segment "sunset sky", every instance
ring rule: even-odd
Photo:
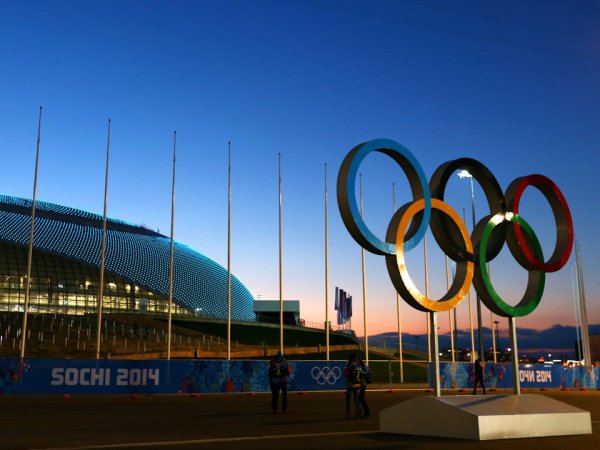
[[[4,2],[0,8],[0,143],[4,166],[0,192],[30,199],[32,191],[38,108],[44,106],[37,199],[102,213],[107,119],[112,119],[108,215],[170,234],[172,134],[177,129],[176,239],[227,266],[227,141],[232,141],[232,271],[256,297],[278,300],[278,153],[282,154],[284,298],[301,300],[301,315],[308,323],[325,321],[324,216],[324,164],[328,164],[330,317],[334,321],[333,287],[342,287],[354,296],[353,329],[363,335],[361,251],[341,222],[336,197],[336,177],[343,158],[356,145],[375,138],[390,138],[406,146],[420,163],[428,179],[443,162],[461,157],[477,158],[493,172],[504,190],[514,178],[538,172],[554,180],[570,204],[577,238],[581,243],[589,323],[600,324],[600,241],[596,234],[600,218],[597,193],[600,134],[600,6],[595,2],[563,1],[449,2],[407,1],[276,0]],[[383,239],[393,211],[392,182],[396,185],[396,207],[413,200],[405,176],[391,158],[372,154],[362,163],[365,221]],[[518,326],[537,328],[574,324],[572,258],[560,272],[547,274],[545,297],[534,313],[517,321]],[[381,255],[366,254],[368,334],[396,330],[396,296]],[[536,232],[547,258],[554,248],[555,233],[552,210],[538,190],[527,189],[519,211]],[[523,293],[527,276],[505,248],[490,266],[497,292],[514,304]],[[428,232],[429,291],[437,299],[446,291],[444,255]],[[465,208],[467,227],[471,229],[471,195],[469,181],[453,176],[446,199],[460,215]],[[418,287],[425,291],[422,243],[408,254],[408,268]],[[422,334],[426,316],[401,303],[404,331]],[[481,189],[476,183],[474,195],[477,220],[489,211]],[[468,328],[467,300],[458,306],[458,327]],[[442,334],[449,329],[446,313],[439,318]],[[484,308],[484,320],[489,327],[490,313]],[[501,334],[506,334],[506,321],[500,321]]]

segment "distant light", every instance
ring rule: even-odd
[[[458,177],[462,179],[463,178],[472,178],[472,176],[468,170],[462,169],[464,170],[459,171],[458,173]]]

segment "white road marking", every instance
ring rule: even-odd
[[[311,438],[318,437],[324,437],[348,435],[371,434],[379,433],[379,431],[350,431],[348,432],[338,432],[318,433],[300,434],[278,435],[250,436],[246,436],[226,438],[213,438],[192,440],[170,441],[145,442],[125,443],[90,445],[66,447],[57,447],[34,449],[30,450],[85,450],[100,449],[123,448],[142,448],[181,445],[192,445],[216,443],[265,440],[299,438],[307,437]]]

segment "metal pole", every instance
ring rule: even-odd
[[[24,312],[22,326],[20,357],[24,358],[25,354],[27,327],[28,310],[29,306],[30,286],[32,259],[34,234],[35,212],[36,203],[37,183],[39,156],[41,138],[41,130],[42,106],[40,106],[39,114],[36,153],[32,206],[32,210],[30,231],[27,266],[27,273],[25,293]]]
[[[427,237],[425,234],[424,239],[424,261],[425,283],[425,296],[429,299],[428,290],[428,272],[427,249]],[[431,323],[430,313],[426,311],[427,327],[428,354],[428,361],[431,362],[432,360],[432,355],[431,348],[432,344],[431,339],[432,331],[430,327]]]
[[[399,363],[400,367],[400,382],[402,383],[404,382],[403,371],[403,357],[402,334],[401,311],[400,305],[401,301],[400,295],[396,293],[397,312],[398,332]],[[395,183],[392,183],[393,197],[393,213],[397,212],[396,211],[395,185]]]
[[[231,299],[231,143],[229,140],[228,145],[228,226],[227,249],[227,270],[228,274],[227,285],[228,310],[227,329],[227,359],[231,360],[231,312],[232,308]]]
[[[577,348],[576,348],[578,355],[577,355],[580,361],[583,359],[582,345],[582,341],[580,331],[580,320],[579,301],[579,297],[577,287],[577,278],[576,267],[572,265],[573,295],[574,309],[575,319],[576,325],[575,323],[576,336]]]
[[[458,336],[457,332],[458,328],[457,309],[457,306],[452,311],[453,315],[454,337],[454,343],[455,347],[459,347],[458,340]],[[452,273],[451,279],[454,280],[455,276],[455,264],[453,261],[451,264],[451,275]]]
[[[478,331],[479,357],[484,361],[483,343],[482,328],[482,319],[481,304],[481,300],[478,295],[476,295],[477,315]],[[475,229],[476,224],[475,221],[475,210],[474,191],[473,178],[471,175],[470,180],[471,193],[472,205],[472,233]]]
[[[325,234],[325,324],[326,346],[326,360],[329,361],[330,359],[330,339],[329,330],[328,307],[329,284],[328,261],[328,197],[327,174],[327,163],[325,163]]]
[[[455,350],[454,327],[454,323],[453,318],[452,311],[448,311],[449,319],[449,323],[451,343],[451,355],[452,353],[451,361],[455,363]],[[449,269],[448,261],[448,257],[446,254],[445,259],[446,282],[448,291],[450,290]]]
[[[493,356],[493,362],[497,364],[497,352],[496,341],[494,333],[494,316],[492,311],[490,311],[491,333],[492,344]],[[491,267],[489,262],[487,262],[487,266],[488,274],[491,280]]]
[[[589,340],[589,331],[587,313],[584,284],[582,262],[580,245],[578,240],[576,240],[575,245],[576,254],[577,274],[579,296],[581,316],[581,328],[582,346],[584,354],[585,366],[592,366],[591,355]]]
[[[281,153],[278,154],[279,162],[279,289],[280,311],[280,350],[283,354],[284,343],[283,342],[283,298],[282,275],[282,201],[281,178]]]
[[[458,326],[457,311],[457,307],[453,308],[454,338],[454,342],[456,347],[460,347],[458,341]],[[452,265],[452,277],[454,280],[455,274],[454,265],[453,267]]]
[[[109,164],[110,140],[111,120],[109,117],[108,122],[108,131],[106,157],[105,180],[104,202],[103,217],[103,226],[102,230],[101,251],[100,274],[99,286],[98,309],[97,328],[96,359],[100,358],[101,337],[102,323],[103,301],[104,276],[105,262],[106,240],[107,216],[107,204],[108,186]],[[134,289],[133,284],[130,289]]]
[[[440,375],[439,356],[439,352],[437,324],[437,312],[429,312],[430,326],[429,326],[431,333],[430,340],[433,345],[433,357],[434,369],[433,373],[434,379],[435,395],[440,398],[441,394]]]
[[[174,136],[173,147],[173,162],[172,197],[171,220],[170,252],[169,279],[169,294],[168,317],[167,355],[167,359],[170,360],[171,350],[171,342],[172,338],[171,334],[172,330],[172,308],[173,286],[174,258],[174,228],[175,206],[175,187],[176,165],[176,131],[174,131],[173,138]]]
[[[501,347],[499,339],[499,322],[498,320],[494,320],[495,330],[495,335],[496,347],[501,354]]]
[[[494,363],[497,363],[497,352],[496,341],[494,332],[495,332],[494,322],[494,317],[492,312],[490,310],[491,330],[492,338],[493,358]]]
[[[361,247],[362,263],[362,274],[363,296],[363,316],[364,326],[366,363],[368,366],[369,362],[369,353],[368,334],[367,327],[366,288],[366,274],[365,253],[364,248]],[[360,208],[361,218],[363,218],[364,212],[363,208],[362,187],[362,173],[359,174],[360,192]]]
[[[472,308],[471,293],[471,289],[469,289],[467,293],[468,300],[469,318],[469,323],[471,334],[471,362],[474,362],[476,358],[475,355],[475,345],[474,338],[473,319]]]
[[[469,322],[469,324],[471,339],[471,362],[475,362],[475,347],[474,334],[473,321],[472,312],[471,291],[470,287],[467,293],[468,299]],[[465,208],[463,208],[463,222],[467,223],[466,222],[466,215]]]
[[[517,341],[516,324],[515,317],[509,317],[508,319],[510,339],[511,343],[512,355],[513,383],[514,391],[514,395],[521,395],[518,359],[518,352]]]

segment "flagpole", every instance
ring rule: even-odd
[[[490,309],[490,321],[491,337],[492,341],[493,361],[495,363],[497,363],[497,352],[495,335],[494,316],[492,311]],[[491,280],[491,269],[490,262],[487,262],[487,266],[488,276]]]
[[[25,353],[27,329],[27,323],[30,292],[30,284],[33,248],[35,212],[37,187],[38,167],[40,146],[41,138],[41,132],[42,106],[40,106],[39,115],[35,165],[32,206],[30,233],[27,266],[27,273],[25,295],[21,342],[20,357],[24,358]]]
[[[282,274],[282,201],[281,178],[281,153],[278,153],[279,181],[279,290],[280,312],[280,352],[283,353],[284,342],[283,341],[283,297]]]
[[[452,314],[452,310],[448,310],[449,320],[450,333],[451,343],[451,350],[452,356],[451,361],[455,363],[455,352],[454,329],[454,323]],[[450,288],[449,273],[448,257],[449,256],[445,255],[445,263],[446,279],[447,289],[449,292]]]
[[[403,357],[402,334],[401,311],[400,304],[401,306],[401,300],[400,295],[396,291],[397,315],[398,334],[399,352],[400,378],[400,382],[402,383],[404,382],[403,371]],[[393,212],[395,215],[396,209],[395,184],[396,183],[392,183],[393,197]]]
[[[228,293],[228,308],[227,331],[227,360],[231,359],[231,293],[231,143],[229,140],[228,145],[228,224],[227,261],[228,281],[227,285]]]
[[[364,248],[361,247],[362,265],[362,274],[363,296],[363,314],[364,326],[366,363],[368,366],[369,362],[369,347],[368,343],[367,320],[366,297],[366,274],[365,253]],[[364,212],[363,208],[362,187],[362,173],[359,174],[360,190],[360,210],[361,218],[363,218]]]
[[[582,347],[585,361],[585,365],[590,367],[594,364],[591,360],[591,353],[589,341],[589,329],[585,293],[583,274],[583,268],[580,245],[578,240],[575,240],[575,251],[577,272],[577,276],[580,306],[581,320],[581,329]]]
[[[518,353],[517,341],[516,318],[512,316],[508,318],[510,344],[512,351],[512,359],[511,363],[513,371],[513,395],[521,395],[520,383]]]
[[[172,197],[171,220],[170,251],[169,278],[169,293],[168,316],[167,350],[167,360],[170,360],[171,356],[171,344],[172,338],[171,334],[172,330],[172,309],[173,287],[174,259],[174,226],[175,204],[175,187],[176,165],[176,131],[173,132],[173,164],[172,187]]]
[[[580,333],[580,314],[578,304],[578,294],[576,277],[577,275],[575,266],[572,266],[571,270],[572,274],[572,282],[574,309],[575,320],[576,340],[577,345],[576,349],[580,362],[583,358],[582,339]]]
[[[327,175],[327,163],[325,163],[325,193],[324,191],[325,199],[325,324],[326,346],[326,360],[329,361],[330,357],[330,339],[329,330],[328,307],[329,284],[328,261],[328,198]]]
[[[471,289],[470,287],[467,293],[468,300],[469,320],[470,331],[471,337],[471,362],[475,362],[475,348],[474,331],[473,324],[471,294]],[[466,215],[465,208],[463,208],[463,222],[466,223]]]
[[[424,261],[425,283],[425,296],[429,299],[428,290],[428,272],[427,249],[427,239],[425,234],[424,239]],[[431,347],[432,343],[431,334],[431,321],[434,320],[430,318],[430,312],[426,312],[427,325],[428,347],[428,361],[431,362]]]
[[[103,298],[104,276],[105,262],[106,240],[107,216],[107,203],[108,185],[109,165],[110,143],[111,120],[109,117],[108,122],[107,144],[106,157],[105,180],[103,216],[103,223],[101,243],[100,279],[99,283],[98,311],[97,326],[96,358],[96,359],[100,359],[101,335],[102,326],[101,328],[103,307]]]
[[[428,315],[429,322],[431,322],[430,327],[431,335],[430,340],[432,344],[433,350],[433,370],[433,381],[435,392],[436,397],[441,397],[441,390],[440,375],[438,334],[437,317],[437,312],[429,312]]]

